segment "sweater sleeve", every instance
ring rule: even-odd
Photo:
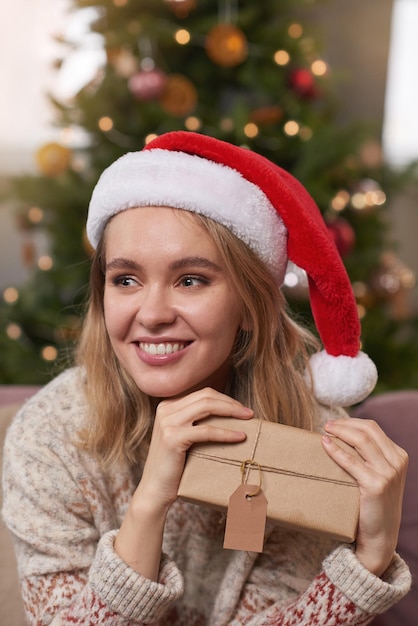
[[[372,622],[376,615],[384,612],[403,597],[410,590],[411,576],[408,568],[401,558],[395,554],[391,564],[382,578],[378,578],[365,569],[355,556],[351,547],[342,543],[324,561],[323,571],[317,575],[306,591],[288,605],[274,604],[268,607],[256,607],[254,600],[244,595],[232,620],[230,626],[306,626],[313,624],[327,624],[327,626],[363,626]]]
[[[183,579],[175,564],[164,554],[161,562],[158,583],[145,578],[133,570],[122,561],[113,549],[116,532],[111,532],[101,538],[94,563],[90,570],[89,578],[91,587],[96,594],[107,606],[135,623],[151,624],[159,620],[175,600],[179,598],[183,591]]]
[[[112,531],[102,537],[90,570],[63,572],[26,577],[22,581],[22,594],[29,626],[40,625],[65,626],[76,623],[96,623],[102,626],[139,626],[156,623],[183,591],[183,580],[175,565],[164,555],[162,560],[158,581],[154,582],[145,578],[125,565],[113,550],[113,543],[116,532]]]
[[[123,626],[153,623],[183,594],[183,578],[176,565],[166,557],[162,558],[158,583],[142,577],[121,560],[113,548],[116,518],[110,502],[105,506],[107,496],[105,479],[97,472],[79,462],[78,451],[68,443],[58,422],[54,425],[52,420],[32,420],[36,408],[30,410],[27,420],[24,414],[18,415],[7,435],[4,453],[3,486],[3,517],[13,536],[26,614],[30,625],[56,625],[99,623],[104,626]]]

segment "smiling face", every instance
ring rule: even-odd
[[[161,398],[179,396],[208,385],[223,392],[227,381],[233,344],[241,322],[241,316],[239,304],[216,247],[209,234],[188,212],[167,208],[145,207],[123,211],[110,220],[106,232],[106,265],[104,299],[105,322],[110,341],[118,359],[142,391],[151,396]]]

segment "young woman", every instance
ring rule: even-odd
[[[375,384],[375,367],[359,349],[359,325],[349,280],[313,201],[301,185],[281,169],[253,152],[193,133],[175,132],[156,138],[142,152],[127,154],[105,171],[97,185],[90,204],[87,231],[95,251],[92,262],[90,300],[75,366],[57,377],[23,407],[9,431],[5,449],[3,517],[14,535],[26,613],[30,624],[70,624],[190,626],[339,624],[354,626],[368,623],[407,593],[410,583],[409,569],[395,552],[408,456],[372,422],[349,418],[341,408],[366,397]],[[188,449],[196,442],[236,443],[246,438],[239,425],[253,415],[303,428],[322,430],[324,450],[359,482],[360,515],[356,544],[348,545],[268,524],[263,554],[223,550],[224,515],[177,499],[177,492]],[[280,287],[289,257],[307,271],[311,285],[311,303],[324,349],[318,353],[316,340],[290,319]],[[207,416],[231,417],[230,430],[206,425]],[[344,452],[333,442],[335,435],[356,449],[360,458]]]

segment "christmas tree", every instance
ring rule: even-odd
[[[88,279],[90,249],[83,232],[90,194],[102,170],[124,152],[141,149],[150,138],[166,131],[184,129],[204,133],[256,150],[298,177],[316,199],[351,277],[363,326],[363,348],[376,362],[380,375],[379,390],[418,386],[418,320],[408,306],[408,289],[413,286],[414,273],[399,260],[391,242],[386,213],[387,195],[404,181],[384,164],[378,138],[362,127],[341,128],[334,121],[339,107],[334,95],[332,70],[322,58],[316,34],[310,31],[307,10],[315,3],[311,0],[257,0],[112,0],[73,0],[73,10],[90,9],[96,13],[90,30],[101,37],[107,60],[93,79],[68,101],[55,101],[57,124],[63,130],[61,142],[40,146],[35,156],[39,174],[18,177],[10,183],[24,243],[22,250],[27,264],[31,266],[31,279],[19,289],[12,286],[4,292],[0,312],[0,383],[43,383],[67,365],[67,357],[78,335]],[[300,268],[289,266],[284,288],[294,310],[310,324],[306,278]],[[36,228],[48,233],[49,253],[38,259],[30,237]],[[81,134],[84,139],[78,144],[70,139]]]

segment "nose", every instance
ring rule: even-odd
[[[176,318],[176,312],[172,296],[168,290],[157,285],[153,285],[143,289],[140,296],[136,316],[136,321],[140,324],[148,329],[154,328],[158,326],[172,324]]]

